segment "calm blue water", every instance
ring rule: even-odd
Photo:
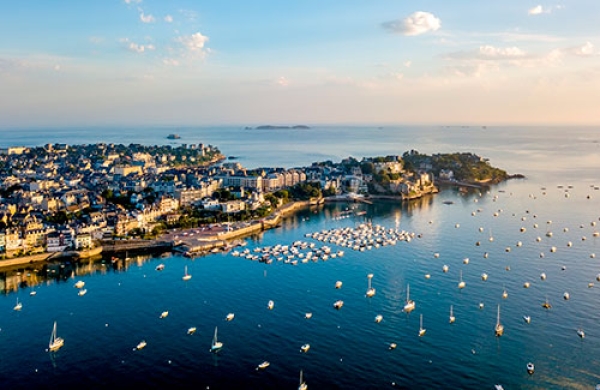
[[[419,239],[361,252],[344,247],[345,257],[293,265],[278,262],[268,265],[221,253],[191,260],[176,256],[165,258],[134,258],[114,270],[110,264],[81,264],[72,278],[45,281],[35,287],[37,294],[30,297],[31,288],[12,288],[21,280],[44,279],[34,270],[10,271],[4,280],[7,291],[0,299],[0,381],[6,388],[96,388],[132,386],[226,389],[296,389],[301,368],[310,389],[452,388],[492,390],[497,382],[507,389],[592,389],[600,380],[600,302],[599,260],[591,255],[600,252],[600,238],[592,235],[599,229],[600,192],[590,186],[599,185],[597,129],[489,128],[323,128],[292,132],[252,131],[228,128],[176,129],[106,129],[101,132],[85,129],[3,132],[0,146],[54,142],[166,143],[165,135],[177,131],[185,142],[211,143],[249,167],[309,165],[311,161],[402,153],[411,148],[425,153],[473,151],[512,173],[524,173],[529,178],[507,182],[482,193],[460,194],[452,189],[407,205],[387,203],[357,206],[368,214],[341,220],[333,217],[348,205],[329,205],[321,210],[305,210],[287,221],[282,227],[248,239],[248,249],[300,240],[324,244],[305,237],[306,233],[359,224],[366,221],[423,235]],[[54,320],[66,345],[54,355],[45,352]],[[225,348],[217,355],[208,352],[215,325]],[[408,315],[402,311],[408,283],[417,309]],[[506,333],[500,338],[493,336],[498,303]],[[365,297],[369,272],[377,294],[371,299]],[[78,297],[75,281],[84,280],[89,293]],[[426,336],[418,338],[419,314],[423,314]],[[142,338],[149,343],[143,351],[132,350]],[[193,278],[186,282],[181,280],[186,264]],[[265,359],[272,363],[265,371],[254,368]],[[341,298],[345,306],[337,312],[331,304]],[[455,324],[448,323],[450,305],[454,305]],[[534,361],[536,373],[528,375],[525,365]],[[304,342],[312,345],[308,354],[298,352]],[[17,296],[23,304],[22,312],[13,311]],[[460,270],[467,287],[457,289]],[[546,297],[553,306],[549,311],[541,307]],[[586,331],[584,340],[576,336],[577,327]],[[161,261],[167,265],[162,273],[154,270]],[[229,323],[223,318],[232,311],[236,318]],[[194,336],[185,334],[192,325],[198,329]],[[267,301],[275,300],[275,309],[268,311]],[[393,352],[387,349],[391,341],[399,345]],[[381,324],[373,321],[377,314],[384,315]],[[341,289],[333,288],[337,280],[344,281]],[[524,323],[523,315],[531,315],[531,324]],[[484,271],[490,276],[485,282],[479,277]],[[564,291],[569,291],[571,300],[563,300]],[[313,312],[312,319],[304,319],[305,312]],[[169,317],[158,318],[167,309]],[[501,298],[505,288],[509,298]]]

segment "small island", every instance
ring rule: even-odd
[[[180,135],[176,134],[170,134],[166,137],[169,139],[179,139],[181,138]]]
[[[259,130],[263,130],[282,129],[310,129],[310,127],[305,125],[284,126],[278,125],[260,125],[262,126],[258,126],[254,129]],[[250,127],[246,127],[246,129],[253,129]]]

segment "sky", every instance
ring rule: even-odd
[[[600,0],[564,0],[543,2],[523,0],[301,0],[210,1],[194,0],[22,0],[1,2],[0,9],[0,128],[124,125],[138,126],[174,126],[292,124],[321,125],[419,124],[426,125],[600,125]]]

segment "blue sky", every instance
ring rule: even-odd
[[[493,1],[326,0],[284,1],[96,0],[30,1],[3,2],[0,12],[0,127],[107,125],[149,125],[358,124],[600,124],[600,2],[593,0],[569,0],[546,2],[515,0]]]

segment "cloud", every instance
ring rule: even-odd
[[[524,51],[516,47],[499,48],[488,45],[484,45],[479,47],[479,52],[482,56],[487,57],[501,58],[502,57],[508,58],[517,57],[521,57],[525,55]]]
[[[123,1],[127,4],[138,4],[142,2],[142,0],[125,0]]]
[[[170,66],[179,66],[180,64],[181,63],[177,60],[172,58],[165,58],[162,60],[163,64]]]
[[[155,22],[155,20],[154,16],[150,15],[145,15],[143,11],[140,14],[140,20],[144,23],[151,23]]]
[[[409,68],[411,66],[412,62],[409,60],[405,62],[404,65],[405,67]]]
[[[536,15],[540,14],[544,12],[542,5],[538,5],[534,7],[530,9],[529,8],[528,14],[531,15]]]
[[[528,10],[528,14],[531,15],[539,15],[545,13],[545,14],[549,14],[555,10],[561,9],[564,7],[561,5],[552,6],[548,7],[543,7],[542,5],[538,5]]]
[[[441,26],[441,22],[439,18],[428,12],[419,11],[414,13],[402,20],[396,20],[383,23],[382,27],[387,30],[394,33],[400,33],[407,36],[414,36],[423,34],[430,31],[437,31]]]
[[[104,42],[104,38],[96,36],[91,36],[90,38],[89,36],[89,41],[94,44],[100,44]]]
[[[567,49],[568,52],[577,56],[590,56],[595,54],[596,53],[594,47],[592,43],[588,41],[584,45]]]
[[[138,53],[139,54],[143,53],[147,51],[152,51],[156,49],[154,45],[152,44],[145,45],[132,42],[127,38],[123,38],[119,40],[120,42],[125,44],[127,49],[132,52]]]
[[[168,23],[172,23],[173,21],[173,17],[171,15],[167,15],[164,17],[164,21]]]
[[[196,33],[189,36],[181,36],[177,38],[177,41],[181,43],[189,52],[196,53],[200,53],[204,54],[206,50],[205,47],[206,42],[208,42],[209,38],[203,35],[199,32]]]
[[[276,82],[277,85],[282,87],[286,87],[289,85],[289,81],[286,77],[282,76],[278,78]]]

